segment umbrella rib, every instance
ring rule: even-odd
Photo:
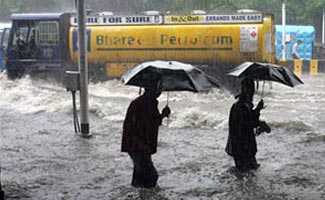
[[[190,79],[190,82],[193,86],[197,93],[198,91],[199,93],[199,88],[198,87],[195,83],[195,81],[192,77],[191,74],[188,74],[188,78]]]

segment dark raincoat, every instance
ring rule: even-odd
[[[127,111],[123,126],[122,146],[121,148],[122,152],[134,153],[139,152],[145,153],[152,154],[156,153],[157,149],[158,133],[159,126],[161,125],[162,119],[161,115],[158,109],[158,101],[154,98],[143,95],[132,101]]]
[[[226,151],[230,156],[237,157],[246,157],[255,156],[257,152],[256,137],[255,139],[254,128],[258,127],[259,121],[259,113],[253,109],[253,104],[249,101],[248,101],[243,98],[239,98],[239,100],[235,103],[233,105],[230,112],[229,121],[229,134],[227,143],[226,147]]]

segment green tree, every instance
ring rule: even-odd
[[[272,13],[275,17],[276,23],[281,23],[281,5],[283,0],[85,0],[87,7],[95,11],[112,11],[115,13],[127,13],[131,14],[140,13],[146,10],[170,11],[173,13],[184,14],[196,9],[205,10],[211,13],[221,13],[233,11],[240,9],[253,9],[268,13]],[[74,4],[74,0],[0,0],[0,17],[8,16],[14,12],[33,12],[56,11],[62,11],[71,10]],[[287,24],[320,24],[322,9],[325,8],[325,0],[285,0],[287,5]]]

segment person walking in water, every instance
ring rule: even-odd
[[[260,131],[270,132],[270,129],[267,124],[263,121],[259,121],[260,112],[264,107],[264,103],[262,99],[258,104],[254,110],[253,107],[253,97],[255,90],[254,81],[250,79],[244,79],[241,83],[241,93],[238,97],[238,100],[232,106],[230,111],[229,122],[229,132],[227,144],[225,149],[228,154],[233,157],[235,164],[236,168],[241,172],[245,172],[252,169],[256,169],[260,166],[257,162],[255,156],[257,152],[257,148],[255,134],[255,128],[264,129]]]
[[[298,41],[294,43],[292,47],[292,58],[295,59],[300,59],[301,57],[298,51],[298,48],[301,43],[302,45],[302,41],[300,40],[296,40]]]
[[[135,187],[148,188],[155,187],[158,180],[158,173],[153,164],[151,156],[157,152],[158,134],[158,129],[162,122],[162,119],[169,116],[171,111],[167,105],[160,114],[158,107],[158,102],[157,98],[161,95],[161,90],[159,86],[151,88],[145,88],[145,93],[132,101],[128,108],[123,126],[123,130],[121,150],[128,153],[132,160],[134,165],[132,181],[131,185]]]

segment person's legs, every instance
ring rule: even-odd
[[[294,59],[299,59],[299,55],[298,57],[294,52],[292,55],[293,60]]]
[[[1,187],[0,189],[0,200],[4,200],[4,191],[2,191]]]
[[[247,157],[241,156],[235,156],[234,159],[236,168],[241,172],[245,172],[249,170],[249,161]]]
[[[249,158],[249,165],[250,169],[258,169],[260,166],[260,164],[258,164],[256,159],[255,155],[251,156]]]
[[[156,170],[152,161],[151,154],[144,154],[143,165],[142,165],[144,173],[144,187],[148,188],[155,187],[157,183],[159,176],[157,170]]]
[[[129,155],[131,158],[133,162],[134,166],[133,170],[132,183],[131,181],[132,186],[137,187],[143,187],[144,185],[144,173],[145,173],[142,166],[143,160],[143,155],[140,153],[129,153]]]
[[[0,200],[4,200],[4,191],[2,191],[1,181],[0,184]]]

